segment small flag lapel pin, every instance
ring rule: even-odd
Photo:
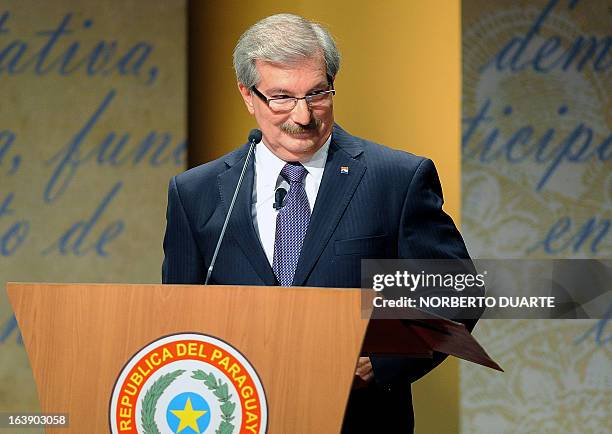
[[[340,174],[347,175],[349,174],[349,167],[347,166],[341,166],[340,169]]]

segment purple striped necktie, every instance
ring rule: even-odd
[[[277,215],[273,260],[273,270],[281,286],[291,286],[310,219],[311,212],[304,184],[304,180],[308,172],[300,163],[287,163],[281,171],[281,175],[289,182],[290,188],[285,198],[285,206],[281,208]]]

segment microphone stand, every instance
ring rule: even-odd
[[[239,190],[243,180],[246,170],[255,148],[256,143],[261,140],[261,134],[259,131],[259,141],[252,132],[249,136],[249,141],[251,142],[244,165],[231,201],[227,215],[225,220],[217,243],[214,252],[207,274],[204,285],[208,285],[217,257],[223,239],[226,231],[227,226],[235,204]]]

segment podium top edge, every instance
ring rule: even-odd
[[[124,287],[169,288],[195,288],[228,289],[232,288],[241,289],[252,289],[273,288],[281,290],[297,290],[320,291],[364,291],[360,288],[341,288],[319,287],[294,286],[288,287],[279,286],[247,285],[214,285],[192,284],[173,284],[151,283],[132,283],[110,282],[28,282],[8,281],[5,288],[14,287],[38,287],[42,286],[55,287],[86,287],[84,286],[98,287],[107,286]]]

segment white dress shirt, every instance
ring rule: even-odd
[[[273,260],[277,211],[274,207],[276,189],[282,187],[289,191],[289,183],[279,174],[286,163],[271,152],[262,140],[256,145],[254,165],[255,169],[252,197],[252,217],[255,230],[258,235],[270,265],[272,266]],[[305,178],[305,188],[311,212],[312,213],[323,174],[331,139],[331,134],[325,143],[312,157],[308,162],[301,162],[308,172]]]

